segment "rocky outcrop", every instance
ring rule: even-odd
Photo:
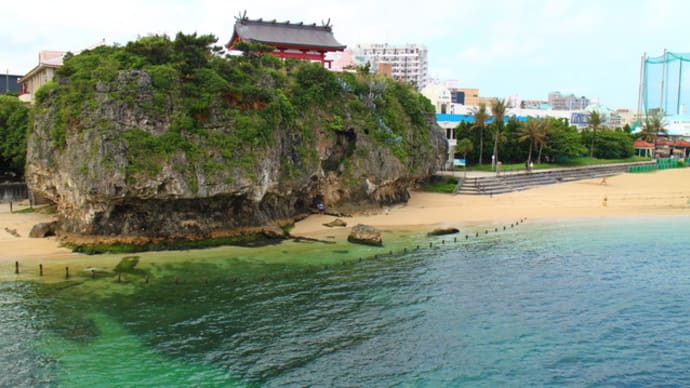
[[[57,228],[57,221],[52,222],[40,223],[33,226],[30,232],[29,237],[34,238],[42,238],[50,236],[55,236]]]
[[[341,219],[337,218],[332,221],[328,223],[324,223],[323,225],[327,227],[346,227],[347,225],[347,223]]]
[[[375,227],[359,224],[353,227],[348,237],[349,242],[353,243],[376,246],[382,246],[383,242],[380,231],[378,231]]]
[[[186,148],[166,150],[156,159],[147,154],[146,141],[170,134],[173,120],[179,114],[172,99],[162,110],[151,111],[150,105],[160,99],[146,71],[120,71],[112,82],[99,82],[84,103],[73,108],[82,110],[77,119],[65,124],[56,90],[44,98],[35,110],[34,123],[28,142],[27,182],[31,191],[56,203],[60,234],[69,235],[173,237],[188,236],[195,239],[213,236],[222,231],[291,222],[297,217],[310,212],[317,201],[323,201],[329,211],[345,213],[367,207],[404,202],[409,198],[408,188],[441,168],[445,159],[447,143],[444,134],[430,113],[424,140],[407,159],[396,156],[392,147],[382,146],[368,129],[360,127],[355,112],[348,112],[341,129],[326,129],[325,119],[305,128],[278,125],[264,142],[238,149],[227,150],[201,136],[185,132]],[[234,121],[223,121],[222,111],[213,107],[203,123],[208,133],[232,134]],[[64,131],[64,140],[56,141],[55,132]],[[416,135],[410,130],[404,141],[411,142]],[[69,79],[61,79],[60,84],[68,84]],[[240,162],[228,163],[227,157]]]

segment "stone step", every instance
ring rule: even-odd
[[[523,190],[533,187],[558,183],[597,178],[627,172],[630,165],[653,164],[654,162],[648,163],[640,163],[587,167],[581,167],[569,169],[550,170],[518,173],[513,173],[497,176],[488,176],[464,179],[456,190],[456,194],[475,195],[491,195]]]

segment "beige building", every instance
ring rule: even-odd
[[[23,101],[33,103],[35,92],[42,86],[53,79],[56,69],[62,65],[64,56],[67,53],[60,51],[41,51],[39,54],[39,62],[37,66],[32,69],[20,79],[21,89],[19,98]]]
[[[458,104],[469,106],[479,106],[479,89],[475,88],[456,88],[451,89],[452,98],[452,102]]]
[[[443,114],[452,113],[451,102],[451,95],[448,89],[444,84],[440,83],[430,83],[421,90],[421,94],[428,98],[432,104],[435,108],[435,112]]]

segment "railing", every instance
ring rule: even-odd
[[[25,183],[0,183],[0,202],[7,202],[19,200],[28,198],[28,191],[27,187]]]
[[[684,168],[690,166],[690,158],[683,159],[671,158],[667,158],[663,159],[657,159],[655,164],[651,164],[632,166],[629,167],[628,172],[633,173],[642,173],[660,170],[679,168]]]

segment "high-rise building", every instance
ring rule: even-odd
[[[552,107],[553,110],[581,110],[585,108],[590,104],[590,100],[584,96],[578,97],[572,94],[568,95],[562,95],[560,92],[556,91],[548,94],[548,102]]]
[[[351,49],[353,58],[360,62],[369,63],[372,71],[377,71],[388,66],[380,66],[384,64],[391,64],[391,76],[399,81],[411,83],[418,91],[428,85],[428,71],[427,50],[426,46],[413,44],[399,45],[395,45],[371,43],[366,44],[359,44]]]

